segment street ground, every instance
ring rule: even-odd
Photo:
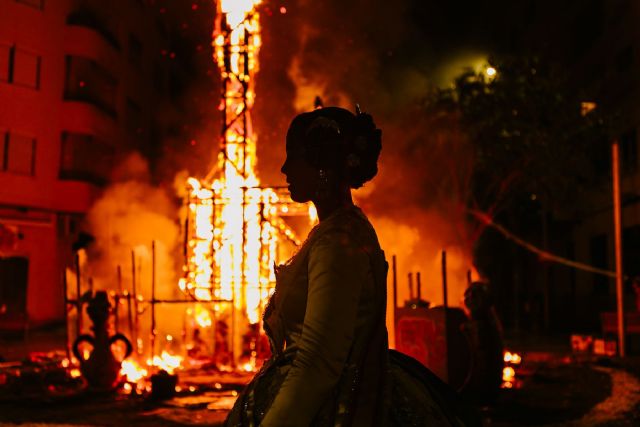
[[[622,360],[615,358],[599,358],[570,352],[568,338],[508,340],[508,349],[522,354],[523,362],[516,370],[516,379],[513,389],[502,389],[496,403],[480,409],[486,427],[531,426],[582,426],[591,427],[640,426],[640,357],[634,356]],[[198,384],[218,382],[223,385],[216,388],[196,387],[190,393],[187,386],[174,398],[159,403],[139,395],[100,395],[80,391],[54,397],[29,389],[9,394],[0,387],[0,426],[108,426],[176,426],[221,425],[240,385],[246,378],[228,376],[221,378],[200,375],[180,379],[181,384]],[[64,340],[56,330],[31,333],[27,340],[20,337],[0,339],[0,352],[6,361],[17,360],[30,352],[64,348]]]

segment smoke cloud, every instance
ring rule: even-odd
[[[123,287],[131,291],[132,275],[132,251],[136,259],[136,279],[138,290],[146,295],[150,295],[152,255],[151,246],[155,241],[156,255],[156,281],[158,294],[167,297],[174,295],[180,263],[177,254],[180,230],[176,220],[177,214],[176,205],[168,190],[151,185],[148,164],[139,154],[132,154],[115,170],[113,182],[93,205],[87,216],[87,229],[95,238],[95,243],[89,248],[89,274],[94,280],[95,289],[116,290],[116,267],[121,266]]]
[[[284,159],[284,141],[289,122],[298,112],[312,109],[314,98],[319,95],[326,105],[336,105],[353,110],[356,103],[372,115],[383,132],[383,145],[378,176],[355,193],[356,201],[370,217],[389,260],[395,254],[398,262],[398,304],[402,305],[409,297],[406,274],[421,271],[423,298],[435,305],[443,304],[441,252],[447,250],[448,300],[450,305],[460,306],[469,270],[477,277],[473,267],[471,231],[465,209],[473,160],[466,138],[459,130],[454,118],[429,117],[424,106],[425,100],[468,58],[473,66],[490,41],[481,35],[479,26],[455,18],[453,7],[441,6],[439,2],[402,0],[397,2],[359,1],[300,1],[284,2],[286,13],[279,12],[279,4],[268,2],[263,13],[264,43],[261,52],[261,68],[258,80],[254,120],[259,137],[258,152],[260,178],[267,184],[283,184],[279,169]],[[455,28],[444,28],[442,20],[470,28],[465,37],[476,40],[476,44],[465,43],[465,49],[457,47],[465,36],[444,37],[455,32]],[[486,13],[478,10],[477,17]]]

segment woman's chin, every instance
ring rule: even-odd
[[[299,203],[305,203],[311,200],[311,198],[309,197],[305,197],[294,189],[292,189],[290,185],[289,188],[290,196],[292,200],[293,201]]]

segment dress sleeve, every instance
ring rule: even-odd
[[[314,417],[339,380],[353,340],[360,292],[370,266],[368,256],[364,250],[353,243],[346,233],[331,233],[316,242],[310,250],[308,268],[308,296],[302,331],[294,361],[273,403],[260,424],[264,427],[305,427],[310,425]]]

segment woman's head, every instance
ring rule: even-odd
[[[282,173],[286,175],[290,188],[292,199],[299,202],[304,202],[338,194],[344,189],[359,188],[377,174],[377,162],[381,149],[381,130],[377,129],[371,115],[360,113],[354,114],[345,109],[336,107],[327,107],[298,115],[293,120],[288,130],[286,144],[287,158],[281,169]]]

